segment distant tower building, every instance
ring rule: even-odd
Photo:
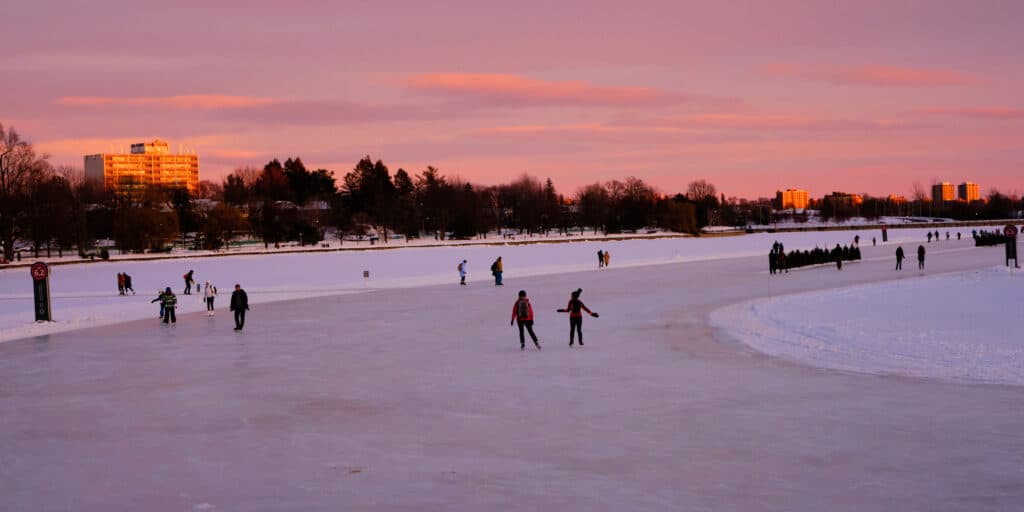
[[[809,202],[809,195],[806,190],[796,189],[787,189],[784,191],[777,191],[776,195],[776,199],[779,209],[807,209]]]
[[[932,186],[932,201],[935,203],[942,203],[954,200],[955,196],[954,185],[947,182],[942,182]]]
[[[980,199],[979,187],[976,183],[968,182],[964,182],[958,185],[957,190],[958,194],[957,198],[961,201],[970,202],[975,201]]]
[[[148,186],[160,186],[174,188],[185,188],[193,193],[199,185],[199,156],[194,154],[170,154],[167,142],[157,139],[153,141],[132,144],[130,153],[117,153],[86,155],[84,158],[85,178],[102,182],[106,189],[121,191],[135,195],[140,193]]]

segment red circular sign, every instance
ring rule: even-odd
[[[1018,231],[1016,227],[1012,225],[1008,225],[1004,227],[1004,235],[1007,237],[1014,237],[1017,235]]]
[[[34,280],[43,280],[47,278],[49,273],[48,267],[45,263],[41,262],[37,262],[31,265],[30,270],[32,276]]]

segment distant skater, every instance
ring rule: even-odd
[[[234,313],[235,331],[241,331],[244,327],[246,311],[249,310],[247,295],[245,291],[241,288],[240,284],[236,284],[231,297],[230,306],[230,310]]]
[[[176,308],[177,300],[170,287],[167,287],[164,292],[162,300],[164,311],[164,324],[170,323],[172,324],[176,323],[176,316],[175,312]]]
[[[123,273],[124,281],[125,293],[130,292],[135,296],[135,292],[132,285],[132,277],[126,273]]]
[[[491,268],[492,274],[494,277],[496,286],[501,286],[504,284],[502,283],[503,267],[502,258],[499,256],[492,264]]]
[[[597,252],[598,264],[599,269],[603,267],[605,262],[603,249],[602,251],[600,248]]]
[[[924,271],[925,265],[925,249],[923,245],[919,245],[917,253],[918,257],[919,269]]]
[[[214,302],[217,292],[217,288],[208,281],[206,281],[204,285],[203,291],[204,295],[204,301],[206,305],[207,309],[207,316],[214,316]]]
[[[185,286],[183,294],[187,295],[191,294],[192,284],[194,283],[193,274],[194,276],[194,271],[190,269],[187,273],[182,276],[185,282]]]
[[[610,265],[610,252],[606,250],[604,252],[604,266],[607,267]]]
[[[777,267],[776,272],[780,273],[783,272],[788,273],[788,268],[787,257],[785,252],[780,250],[777,255]]]
[[[464,259],[458,264],[457,268],[460,278],[460,285],[466,285],[466,279],[468,271],[468,265],[467,260]]]
[[[579,345],[583,347],[582,322],[582,312],[585,311],[593,317],[599,317],[598,313],[593,312],[586,307],[579,299],[582,289],[578,289],[570,293],[572,294],[566,308],[556,310],[561,313],[565,312],[569,313],[570,335],[569,346],[572,347],[574,342],[574,333],[578,334]]]
[[[117,275],[117,283],[118,287],[119,295],[125,295],[125,279],[124,274],[119,272]]]
[[[769,265],[770,275],[774,275],[777,271],[778,256],[774,249],[769,253]]]
[[[901,246],[898,246],[896,250],[896,269],[897,271],[902,269],[902,261],[904,260],[905,256],[904,252]]]
[[[534,319],[533,310],[526,293],[523,289],[518,292],[518,298],[513,306],[512,315],[510,325],[517,324],[518,326],[521,350],[525,350],[525,335],[524,330],[528,332],[534,344],[539,351],[541,348],[538,339],[533,329]]]

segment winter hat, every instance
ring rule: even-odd
[[[582,290],[581,288],[571,292],[571,294],[574,298],[578,298],[582,292]]]
[[[521,297],[525,297],[526,295],[526,294],[525,290],[521,290],[518,292],[518,296]]]
[[[170,293],[172,292],[170,287],[166,287],[165,292],[166,293]]]

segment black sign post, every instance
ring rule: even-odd
[[[36,262],[30,268],[33,281],[34,301],[34,312],[36,321],[52,321],[51,312],[51,305],[49,285],[49,269],[47,264],[42,262]]]
[[[882,239],[883,243],[887,242],[888,241],[887,228],[885,227],[883,227],[881,231],[882,231]]]
[[[1017,235],[1018,231],[1016,227],[1012,225],[1007,225],[1004,229],[1004,234],[1006,237],[1005,249],[1006,255],[1006,266],[1010,267],[1010,260],[1013,259],[1015,268],[1020,268],[1017,256]]]

